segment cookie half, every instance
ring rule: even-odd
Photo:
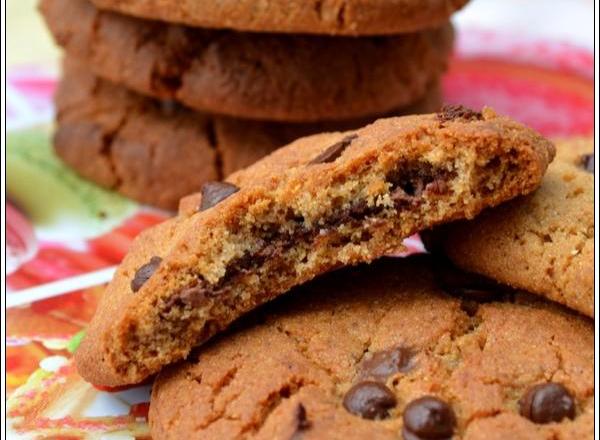
[[[557,142],[557,157],[548,170],[539,189],[532,194],[483,213],[474,220],[443,226],[431,239],[455,264],[467,270],[485,275],[512,286],[536,293],[563,304],[590,317],[594,315],[594,146],[592,138],[586,139],[565,140]]]
[[[284,123],[252,121],[214,116],[189,110],[171,101],[161,101],[143,97],[123,87],[95,77],[84,65],[68,59],[55,100],[57,111],[57,126],[54,138],[54,148],[59,157],[81,175],[103,186],[117,191],[140,202],[171,210],[175,210],[181,197],[197,192],[205,182],[217,180],[249,165],[296,138],[323,131],[346,130],[369,123],[371,118],[322,123]],[[395,114],[428,113],[436,111],[442,106],[440,88],[437,81],[420,100],[405,108],[398,110]]]
[[[326,271],[373,260],[401,247],[403,239],[418,231],[461,218],[472,218],[485,208],[535,190],[555,152],[552,144],[530,129],[487,108],[481,113],[459,107],[450,107],[437,114],[381,119],[361,129],[345,132],[319,134],[297,140],[223,181],[204,185],[196,212],[180,215],[139,235],[109,285],[75,357],[80,375],[96,384],[115,385],[139,382],[167,364],[186,357],[191,349],[224,329],[243,314]]]
[[[308,122],[345,119],[377,115],[411,104],[425,95],[427,86],[438,78],[445,69],[452,46],[453,33],[450,25],[403,36],[371,38],[348,38],[240,33],[225,31],[197,29],[134,18],[97,10],[88,0],[42,0],[40,8],[57,42],[66,49],[67,55],[80,59],[97,75],[146,95],[163,99],[172,99],[199,111],[244,118],[277,121]]]
[[[381,35],[413,32],[437,26],[448,21],[451,15],[466,4],[469,0],[348,0],[344,1],[328,0],[323,1],[315,0],[270,0],[259,2],[255,0],[222,0],[217,2],[205,0],[105,0],[92,0],[99,8],[117,11],[125,14],[206,28],[223,28],[257,32],[269,32],[341,35]]]
[[[385,259],[368,266],[337,271],[297,290],[239,324],[237,329],[194,353],[185,363],[163,370],[153,385],[149,417],[153,439],[202,439],[225,438],[248,439],[426,439],[435,438],[473,440],[506,439],[592,439],[594,430],[594,330],[592,321],[558,306],[523,295],[509,296],[487,289],[487,299],[465,306],[465,300],[438,284],[435,267],[426,255],[400,259]]]

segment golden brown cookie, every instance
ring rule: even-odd
[[[369,123],[371,118],[321,123],[285,123],[252,121],[215,116],[191,111],[171,101],[160,101],[143,97],[124,88],[93,76],[84,66],[69,59],[55,99],[57,110],[57,126],[54,142],[55,151],[61,159],[84,177],[141,202],[174,211],[180,198],[198,191],[204,182],[222,179],[233,172],[250,165],[267,154],[299,137],[323,131],[346,130]],[[435,83],[421,100],[394,113],[401,114],[435,112],[442,106],[439,84]]]
[[[438,28],[401,36],[369,38],[345,38],[287,35],[252,34],[190,28],[123,16],[115,13],[98,11],[88,0],[42,0],[40,8],[57,42],[66,49],[67,55],[80,59],[98,76],[152,97],[175,100],[189,107],[200,111],[237,117],[275,121],[311,122],[380,115],[412,103],[424,95],[429,84],[435,81],[445,69],[452,46],[453,34],[449,23]]]
[[[99,8],[112,10],[131,15],[208,28],[226,28],[246,31],[312,34],[347,35],[380,35],[412,32],[437,26],[448,21],[452,13],[464,6],[469,0],[272,0],[222,0],[218,1],[192,0],[165,1],[161,0],[92,0]]]
[[[429,257],[422,255],[403,259],[383,259],[369,266],[341,270],[306,285],[247,318],[239,327],[192,354],[186,362],[164,370],[154,383],[149,416],[152,436],[155,440],[172,439],[380,439],[424,440],[428,439],[483,440],[493,439],[564,440],[571,439],[592,440],[594,429],[594,322],[558,306],[524,295],[507,295],[486,289],[487,298],[468,303],[439,282]]]
[[[321,134],[299,139],[220,183],[204,184],[196,212],[185,213],[143,233],[132,246],[105,293],[75,358],[81,376],[96,384],[115,385],[139,382],[169,363],[186,357],[190,350],[222,330],[240,316],[292,288],[334,268],[368,262],[400,247],[405,237],[438,224],[462,218],[472,218],[485,208],[535,190],[555,152],[552,144],[532,130],[487,108],[480,113],[453,106],[437,114],[381,119],[365,127],[349,132]]]
[[[557,158],[549,168],[540,188],[534,193],[483,213],[474,220],[447,225],[435,232],[432,239],[455,264],[466,270],[482,274],[509,285],[542,295],[592,317],[594,313],[594,151],[593,139],[564,139],[557,142]]]

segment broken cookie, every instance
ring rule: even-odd
[[[228,183],[240,189],[207,209],[203,209],[202,195],[190,197],[182,206],[180,215],[140,235],[109,285],[75,358],[80,374],[93,383],[112,386],[135,383],[160,370],[162,366],[186,357],[191,349],[228,327],[232,322],[254,308],[323,273],[339,267],[371,261],[399,248],[404,238],[435,225],[463,218],[472,218],[483,209],[535,190],[554,154],[553,145],[532,130],[508,118],[496,115],[491,109],[484,109],[479,118],[457,118],[440,123],[437,114],[384,119],[349,133],[327,133],[300,139],[227,179]],[[131,279],[154,256],[162,259],[150,278],[134,293],[131,288]],[[335,146],[336,156],[315,161]]]

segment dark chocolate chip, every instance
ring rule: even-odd
[[[198,211],[203,211],[212,207],[233,194],[239,191],[240,188],[232,184],[225,182],[208,182],[203,185],[201,190],[202,196],[201,204]]]
[[[165,304],[165,308],[168,309],[176,305],[183,306],[189,306],[193,308],[197,308],[206,304],[209,297],[205,287],[198,283],[197,285],[184,288],[170,297]]]
[[[378,382],[370,381],[363,381],[353,386],[346,394],[343,401],[343,405],[350,413],[361,416],[366,419],[382,419],[388,416],[388,410],[396,405],[396,397],[386,386]]]
[[[410,187],[407,194],[406,187],[402,188],[397,188],[391,192],[390,197],[396,209],[402,209],[408,206],[417,206],[423,201],[419,197],[421,196],[423,187],[422,186]]]
[[[444,105],[441,110],[437,115],[438,119],[441,123],[458,119],[471,120],[479,120],[483,119],[481,112],[477,112],[464,106],[460,105]]]
[[[340,141],[332,145],[308,163],[310,165],[333,162],[339,157],[352,142],[352,141],[358,137],[356,134],[352,134],[345,137]]]
[[[359,378],[364,379],[370,379],[381,382],[385,382],[389,377],[399,372],[408,372],[412,367],[413,352],[407,348],[403,347],[397,347],[391,349],[377,352],[361,363],[359,373]]]
[[[450,189],[446,180],[442,179],[437,179],[427,184],[424,191],[426,194],[441,195],[447,194]]]
[[[595,168],[594,161],[594,153],[588,153],[590,154],[585,154],[580,157],[580,165],[584,170],[589,172],[593,174],[595,170],[593,169]]]
[[[553,422],[559,422],[566,417],[573,419],[575,416],[575,403],[573,398],[567,389],[562,384],[550,382],[550,383],[539,384],[531,387],[519,401],[520,413],[523,416],[536,423],[543,424]]]
[[[305,430],[310,428],[311,424],[307,417],[306,409],[302,403],[299,403],[296,409],[296,429],[299,431]]]
[[[407,205],[414,205],[420,203],[420,198],[424,195],[442,195],[447,193],[451,189],[447,181],[453,178],[451,172],[437,169],[430,164],[426,163],[422,163],[399,169],[390,172],[386,179],[391,185],[390,196],[396,208],[399,209]]]
[[[416,439],[448,439],[452,437],[456,423],[456,418],[453,410],[448,404],[438,398],[431,396],[424,396],[409,403],[405,409],[403,416],[404,425],[403,430],[403,436],[405,440]]]
[[[133,292],[137,292],[154,273],[160,264],[162,260],[162,258],[155,256],[153,256],[148,263],[145,264],[138,268],[132,280],[130,285]]]

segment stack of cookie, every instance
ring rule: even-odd
[[[428,113],[438,109],[440,102],[439,81],[452,47],[452,28],[448,21],[451,14],[468,0],[336,1],[196,1],[172,2],[145,0],[41,0],[40,8],[54,37],[67,53],[63,79],[56,96],[57,118],[55,148],[59,156],[83,176],[140,201],[173,210],[181,196],[197,191],[205,181],[219,180],[298,137],[315,132],[344,130],[364,125],[379,116],[402,113]]]
[[[110,387],[137,383],[157,373],[150,404],[150,425],[153,439],[469,439],[592,439],[594,426],[593,227],[593,145],[586,141],[561,146],[554,164],[555,146],[530,129],[487,108],[480,113],[460,107],[446,107],[438,114],[382,119],[355,131],[314,135],[296,141],[218,183],[205,184],[201,192],[183,199],[177,216],[141,234],[118,269],[75,356],[79,374],[94,383]],[[405,236],[430,229],[428,245],[438,253],[370,262],[400,247]],[[460,272],[447,258],[470,272]]]

